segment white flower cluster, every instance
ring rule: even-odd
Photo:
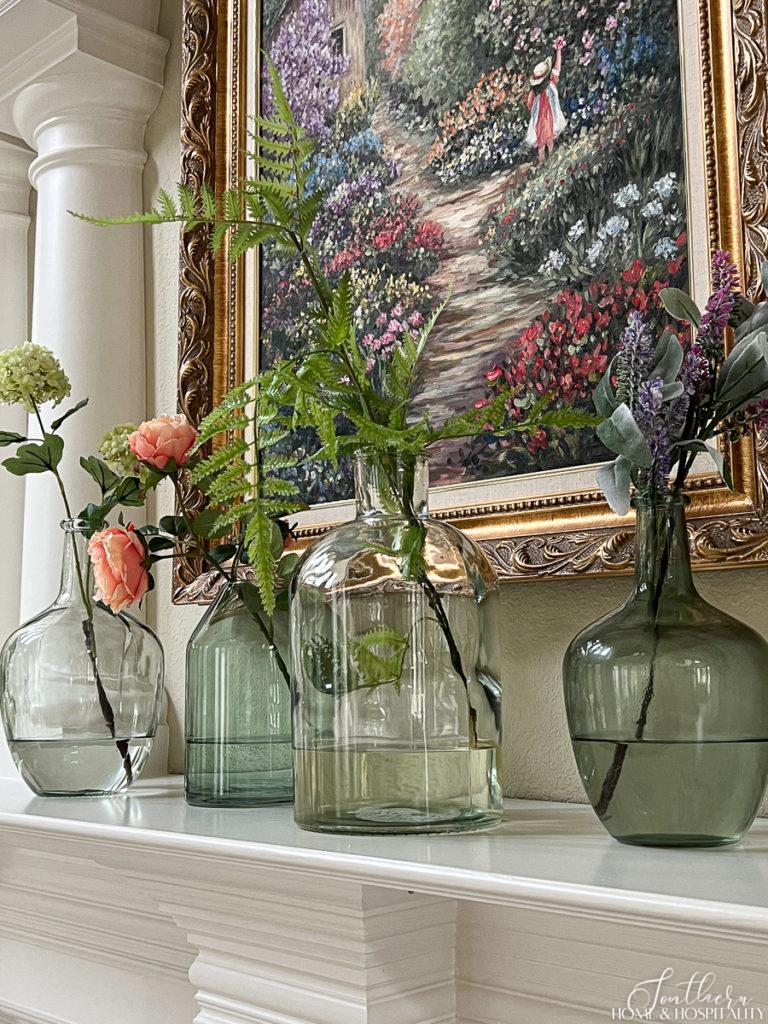
[[[18,347],[0,352],[0,404],[10,405],[21,404],[29,413],[49,401],[57,404],[72,393],[70,383],[59,362],[49,349],[33,343],[26,343]]]
[[[625,209],[634,205],[641,200],[641,194],[639,188],[634,182],[631,182],[614,194],[613,199],[614,205],[621,209]]]
[[[550,250],[547,259],[538,267],[538,272],[544,274],[548,274],[559,271],[565,263],[567,258],[565,254],[559,250]]]

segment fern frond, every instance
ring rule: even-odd
[[[273,525],[271,520],[260,507],[254,513],[247,524],[245,532],[245,542],[249,560],[255,574],[257,587],[265,610],[270,617],[273,613],[275,606],[275,577],[276,561],[271,548]]]
[[[199,484],[226,467],[232,462],[240,457],[248,451],[249,447],[248,443],[241,437],[237,437],[229,443],[220,447],[210,456],[195,466],[190,475],[192,483]]]

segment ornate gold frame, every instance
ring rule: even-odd
[[[768,13],[765,0],[698,0],[704,95],[705,147],[709,237],[712,245],[735,253],[744,280],[755,281],[768,248]],[[596,576],[630,572],[633,558],[631,520],[613,516],[597,491],[580,492],[449,509],[438,513],[479,538],[503,580],[566,576]],[[242,172],[245,33],[245,0],[183,0],[182,181],[197,187],[205,181],[222,189]],[[207,229],[201,228],[183,237],[180,258],[179,352],[179,409],[197,423],[227,389],[241,379],[244,364],[243,275],[241,268],[227,266],[225,256],[211,257]],[[762,512],[768,503],[768,438],[740,443],[731,453],[737,492],[731,494],[716,477],[696,477],[691,490],[690,533],[695,566],[700,569],[768,563],[768,521]],[[182,559],[177,566],[175,598],[181,602],[206,600],[212,582],[193,559]],[[303,544],[322,531],[322,527],[308,527],[299,532]]]

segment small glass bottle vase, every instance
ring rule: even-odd
[[[617,611],[589,627],[572,641],[564,661],[565,700],[572,743],[581,778],[592,806],[606,829],[623,843],[657,846],[717,846],[736,842],[754,821],[768,777],[768,645],[751,629],[707,603],[693,584],[685,516],[686,497],[676,494],[654,502],[637,499],[636,580],[631,598]]]
[[[356,457],[357,518],[329,532],[312,546],[292,579],[291,635],[295,693],[294,750],[296,777],[296,822],[312,831],[359,833],[449,832],[485,828],[498,823],[503,809],[497,770],[501,724],[500,689],[498,679],[497,583],[492,567],[479,547],[455,528],[430,518],[427,511],[428,464],[426,458],[402,456],[372,462]]]
[[[290,681],[285,657],[288,645],[288,612],[276,611],[272,624],[274,634],[271,641],[243,603],[239,582],[224,586],[191,637],[187,651],[185,794],[188,803],[199,806],[246,807],[293,801]]]
[[[156,733],[163,688],[163,650],[152,630],[126,613],[116,615],[90,598],[94,590],[82,521],[75,520],[63,521],[64,541],[61,587],[54,604],[13,633],[0,652],[0,709],[10,750],[22,778],[36,794],[46,796],[97,796],[118,794],[137,778],[147,760]],[[93,611],[90,618],[86,596]]]

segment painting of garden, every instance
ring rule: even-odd
[[[684,148],[676,1],[662,0],[262,0],[262,39],[281,76],[298,120],[320,147],[320,162],[313,186],[324,196],[314,235],[331,278],[350,272],[361,342],[371,375],[392,355],[406,330],[418,328],[450,294],[450,300],[428,343],[413,409],[446,416],[504,393],[510,425],[538,400],[591,408],[591,391],[616,350],[629,310],[638,309],[660,322],[666,319],[658,294],[667,285],[687,287],[687,259]],[[473,482],[594,463],[607,457],[592,432],[548,429],[533,435],[482,436],[471,442],[446,442],[432,457],[432,484]],[[261,353],[264,361],[295,354],[307,338],[306,310],[311,291],[300,267],[278,251],[266,247],[261,259]],[[307,460],[299,473],[307,498],[314,502],[350,496],[349,474]]]

